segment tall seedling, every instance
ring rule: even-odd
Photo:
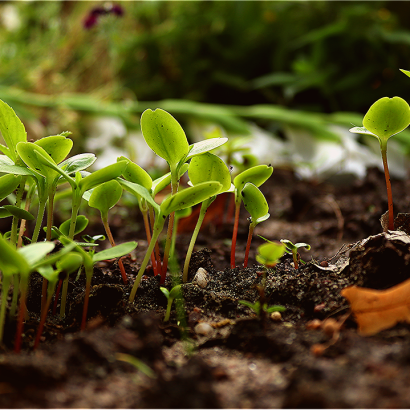
[[[272,166],[260,165],[248,169],[242,172],[235,177],[233,182],[234,186],[235,204],[235,215],[231,249],[231,268],[234,269],[236,265],[235,261],[235,257],[236,243],[238,230],[240,210],[242,199],[241,192],[246,183],[251,182],[257,187],[263,184],[272,174],[273,170]]]
[[[268,219],[270,215],[268,212],[269,208],[268,204],[262,192],[253,184],[248,182],[245,185],[241,192],[243,202],[246,209],[251,215],[250,222],[249,231],[245,254],[244,265],[245,269],[247,267],[250,248],[252,238],[254,229],[256,225]]]
[[[410,107],[406,101],[399,97],[388,98],[384,97],[375,102],[370,108],[363,119],[363,127],[353,127],[350,132],[375,136],[379,141],[384,169],[388,202],[388,230],[394,230],[394,225],[393,202],[391,184],[387,159],[387,142],[390,137],[402,131],[410,125]]]
[[[166,111],[159,109],[154,110],[148,109],[143,112],[141,119],[141,129],[145,140],[148,145],[157,155],[166,160],[170,168],[171,176],[171,195],[175,195],[178,190],[180,170],[184,163],[194,156],[207,152],[225,143],[227,138],[218,138],[202,141],[193,145],[189,145],[184,131],[176,119]],[[171,243],[174,220],[174,215],[172,211],[169,218],[167,236],[164,252],[162,271],[162,283],[166,274]]]
[[[201,183],[209,181],[216,181],[220,183],[222,187],[218,194],[225,192],[231,189],[231,178],[229,170],[225,163],[220,158],[213,154],[209,153],[204,153],[193,158],[190,163],[188,174],[191,182],[194,186]],[[185,283],[188,279],[188,273],[189,265],[195,243],[208,208],[217,196],[215,195],[202,202],[201,207],[196,226],[192,235],[186,256],[183,273],[183,282]]]

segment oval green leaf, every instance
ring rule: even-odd
[[[248,169],[242,172],[235,177],[233,182],[236,189],[240,192],[243,188],[246,183],[250,182],[258,187],[264,183],[272,174],[273,170],[272,166],[263,165],[259,165]]]
[[[74,233],[75,235],[83,231],[87,227],[89,222],[86,216],[82,215],[77,215],[76,220],[75,231]],[[65,221],[60,225],[59,230],[63,235],[68,236],[69,232],[70,224],[70,219],[69,219]]]
[[[137,247],[138,243],[134,241],[123,243],[122,244],[114,246],[114,247],[104,250],[93,255],[93,263],[108,259],[111,259],[123,256],[129,253]]]
[[[102,213],[108,212],[120,199],[122,195],[123,190],[120,184],[115,180],[111,180],[99,185],[93,189],[88,202],[89,206],[98,209]]]
[[[82,153],[69,158],[62,162],[59,166],[68,174],[75,174],[76,172],[84,170],[91,166],[96,160],[96,156],[91,153]]]
[[[171,168],[175,167],[189,152],[189,145],[184,131],[176,119],[169,113],[159,108],[153,111],[150,109],[145,110],[141,117],[141,129],[145,140],[148,146],[159,156],[163,158],[167,161]]]
[[[32,267],[36,263],[45,257],[49,253],[54,249],[55,245],[53,242],[40,242],[38,243],[30,244],[18,249],[18,253],[24,257],[30,267]]]
[[[0,235],[0,269],[3,275],[11,275],[19,273],[23,275],[27,275],[29,273],[30,269],[29,265],[25,258],[5,239]]]
[[[168,215],[173,212],[182,209],[198,204],[220,192],[222,186],[219,182],[213,181],[211,182],[204,182],[192,187],[187,188],[182,190],[178,192],[174,195],[170,195],[165,198],[161,204],[160,207],[162,215]]]
[[[0,200],[4,199],[6,197],[14,191],[18,186],[21,180],[21,176],[12,174],[7,174],[9,175],[4,175],[0,177]]]
[[[245,185],[241,192],[242,200],[246,209],[251,215],[252,223],[255,224],[259,223],[258,220],[261,222],[269,217],[268,210],[269,212],[269,207],[265,197],[261,191],[253,184],[248,182]]]
[[[145,170],[135,163],[125,157],[122,156],[117,159],[117,161],[124,160],[127,162],[127,166],[122,175],[125,179],[129,181],[140,185],[144,187],[148,190],[151,190],[152,184],[152,180],[149,174]]]
[[[116,178],[120,176],[124,171],[127,165],[127,161],[120,161],[113,164],[107,166],[92,173],[79,181],[79,186],[82,193],[95,187],[103,183]]]
[[[32,220],[36,218],[29,212],[23,209],[13,205],[4,205],[4,208],[12,215],[20,219],[29,220],[27,221]]]
[[[221,183],[222,187],[221,192],[226,192],[231,187],[231,175],[227,166],[218,156],[210,153],[205,153],[192,158],[188,171],[188,175],[193,185],[196,185],[203,182],[214,181]]]
[[[72,140],[61,135],[57,135],[55,136],[51,136],[43,138],[34,142],[35,145],[42,147],[53,160],[57,164],[63,161],[67,156],[71,150],[73,145],[73,141]]]
[[[224,138],[213,138],[201,141],[193,144],[189,146],[189,152],[186,158],[186,161],[193,157],[210,151],[224,144],[228,141],[228,138],[222,137]]]
[[[262,245],[258,247],[258,253],[256,257],[257,262],[266,266],[275,266],[280,258],[284,255],[286,248],[284,244],[275,242],[269,242]]]
[[[363,119],[363,123],[364,127],[383,141],[387,141],[387,139],[408,127],[410,123],[410,108],[407,102],[403,99],[399,97],[387,98],[389,97],[384,97],[375,102],[370,108]]]

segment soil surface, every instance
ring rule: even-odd
[[[83,304],[85,277],[70,277],[69,307],[64,320],[50,311],[39,348],[32,350],[39,321],[41,278],[36,274],[32,275],[27,316],[24,327],[23,348],[20,354],[13,353],[15,322],[7,322],[0,354],[0,408],[393,408],[410,407],[410,325],[402,323],[369,337],[360,336],[346,300],[339,294],[342,289],[352,284],[379,289],[385,289],[410,278],[409,244],[402,240],[403,232],[383,233],[379,219],[387,209],[384,177],[378,170],[370,170],[365,180],[339,186],[298,180],[291,171],[275,170],[271,179],[261,188],[269,201],[271,218],[256,227],[248,268],[242,267],[248,230],[247,212],[242,208],[236,256],[237,267],[230,270],[230,242],[232,234],[228,196],[215,201],[197,241],[190,267],[188,283],[182,286],[183,299],[173,307],[170,322],[163,322],[167,301],[160,289],[159,278],[149,269],[143,278],[134,303],[128,303],[129,294],[147,245],[138,213],[115,207],[110,217],[112,230],[117,243],[132,239],[139,241],[137,251],[124,262],[130,284],[123,286],[117,261],[108,261],[96,266],[92,284],[86,331],[79,331]],[[258,235],[273,240],[287,239],[311,244],[311,251],[301,251],[300,269],[295,269],[291,255],[284,256],[276,267],[267,271],[255,261],[256,248],[264,242]],[[408,212],[410,201],[409,181],[392,181],[395,212]],[[181,221],[176,248],[182,264],[196,218],[195,213],[189,219]],[[238,302],[242,300],[285,306],[285,312],[257,316],[253,310]],[[168,275],[164,286],[170,289],[174,280]],[[330,319],[333,326],[324,326],[324,321]]]

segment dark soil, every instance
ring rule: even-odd
[[[216,201],[199,236],[191,263],[189,283],[183,285],[184,303],[179,302],[168,323],[163,322],[167,300],[160,289],[159,279],[149,269],[143,278],[134,304],[128,302],[131,286],[123,286],[116,262],[105,262],[95,269],[87,330],[80,332],[85,279],[70,280],[69,312],[64,321],[50,312],[39,349],[32,351],[39,319],[41,279],[36,273],[32,277],[28,307],[30,312],[25,323],[22,354],[13,353],[15,322],[7,323],[0,359],[0,408],[392,408],[410,407],[410,325],[402,324],[371,337],[359,337],[353,317],[349,317],[339,329],[349,310],[348,302],[340,295],[341,289],[353,284],[380,289],[388,288],[410,277],[409,246],[406,233],[383,234],[379,219],[387,208],[384,175],[372,169],[365,180],[341,186],[299,181],[291,172],[276,169],[271,180],[262,188],[270,205],[271,218],[257,226],[248,269],[241,268],[247,235],[246,211],[242,210],[237,253],[237,268],[230,269],[230,242],[233,226],[226,218],[229,197]],[[301,252],[301,259],[306,263],[295,269],[290,255],[284,256],[275,269],[268,270],[264,292],[261,288],[264,269],[255,262],[256,249],[263,241],[257,235],[273,240],[288,239],[294,242],[305,242],[313,246],[309,252]],[[147,245],[141,230],[140,217],[119,209],[112,217],[112,229],[118,243],[132,238],[140,241],[134,259],[124,260],[128,277],[132,284]],[[408,212],[410,192],[409,181],[392,181],[396,212]],[[269,313],[258,317],[239,300],[254,302],[261,298],[271,305],[283,305],[287,310],[272,318]],[[182,263],[195,217],[181,224],[177,248]],[[335,319],[337,331],[325,333],[319,325],[327,318]],[[136,366],[119,359],[124,353],[137,360]],[[196,275],[199,268],[204,268],[204,283]],[[171,288],[172,282],[168,275],[165,286]]]

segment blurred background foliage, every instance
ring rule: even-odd
[[[347,1],[138,1],[107,3],[102,2],[58,1],[5,2],[0,3],[0,98],[9,103],[24,120],[30,133],[36,138],[69,129],[76,135],[87,135],[84,119],[92,115],[118,117],[128,129],[138,129],[138,117],[146,107],[167,109],[182,122],[193,118],[221,125],[228,132],[248,134],[250,120],[265,130],[284,136],[283,124],[308,131],[315,138],[338,139],[338,135],[328,128],[329,123],[345,126],[360,125],[362,117],[373,102],[382,97],[398,95],[406,99],[410,83],[398,68],[410,69],[410,2],[383,1],[371,2]],[[407,133],[401,139],[406,151],[410,152]]]

